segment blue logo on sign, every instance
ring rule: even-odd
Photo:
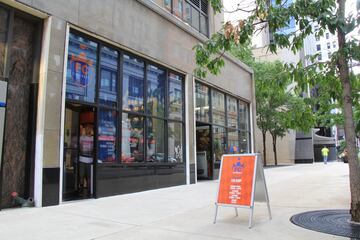
[[[237,162],[233,164],[232,168],[234,173],[241,173],[244,168],[244,163],[243,165],[240,161],[240,158],[236,159],[238,160]]]

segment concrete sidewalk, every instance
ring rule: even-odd
[[[182,186],[105,198],[94,200],[87,200],[63,204],[55,207],[4,210],[0,212],[0,240],[55,240],[59,239],[70,240],[88,240],[92,239],[101,240],[144,240],[173,240],[182,239],[191,240],[240,239],[244,240],[259,239],[283,240],[298,239],[346,239],[300,228],[290,223],[289,218],[294,214],[306,211],[325,209],[344,209],[349,208],[350,196],[349,190],[348,165],[343,163],[330,163],[326,165],[318,163],[309,165],[299,165],[266,169],[265,173],[270,196],[270,201],[273,219],[269,222],[265,203],[255,204],[254,221],[253,229],[248,229],[248,222],[249,210],[239,209],[239,217],[235,217],[234,208],[219,208],[218,221],[216,225],[212,223],[214,215],[214,203],[218,182],[214,181],[201,182],[195,185]]]

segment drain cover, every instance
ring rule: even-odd
[[[351,216],[350,215],[349,210],[321,210],[319,211],[314,211],[306,212],[295,215],[291,217],[290,221],[294,224],[304,228],[324,233],[346,237],[354,239],[360,239],[360,225],[350,223]]]

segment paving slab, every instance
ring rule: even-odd
[[[334,162],[326,165],[319,163],[270,168],[265,170],[273,219],[269,221],[265,203],[255,203],[254,224],[252,229],[248,228],[249,211],[245,209],[239,209],[239,216],[236,218],[234,208],[219,207],[218,222],[213,225],[215,197],[219,181],[206,181],[193,185],[187,185],[105,198],[88,200],[66,203],[58,206],[42,208],[29,208],[4,210],[0,212],[0,239],[23,240],[63,240],[110,240],[173,239],[199,240],[228,239],[246,240],[265,239],[287,240],[296,239],[347,239],[342,237],[334,236],[303,229],[290,223],[289,218],[293,215],[301,212],[324,209],[344,209],[349,208],[350,201],[348,165],[340,162]]]

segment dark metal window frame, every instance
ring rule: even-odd
[[[95,42],[98,44],[97,54],[96,77],[95,102],[93,103],[84,101],[64,98],[66,103],[80,104],[94,107],[96,119],[94,133],[94,178],[96,178],[97,165],[116,166],[128,166],[128,163],[122,163],[121,159],[122,147],[122,114],[126,113],[144,118],[143,119],[143,129],[144,151],[144,161],[147,156],[146,142],[147,140],[147,119],[153,118],[163,120],[165,125],[164,134],[165,140],[165,160],[168,160],[168,122],[177,122],[182,124],[183,130],[182,162],[175,164],[180,165],[185,165],[187,161],[186,156],[186,130],[185,119],[186,115],[185,98],[185,75],[184,75],[152,61],[112,45],[104,42],[94,37],[80,31],[74,29],[70,29],[70,33],[80,36]],[[144,62],[144,112],[142,113],[123,110],[123,97],[122,93],[123,89],[123,71],[124,55],[132,56],[141,60]],[[100,51],[103,46],[107,47],[118,52],[117,95],[117,107],[112,107],[105,104],[101,104],[99,100],[99,89],[101,77],[100,75],[101,57]],[[100,110],[116,111],[117,115],[116,152],[116,163],[97,163],[99,148],[98,140],[99,114]],[[149,64],[165,70],[166,74],[165,89],[165,116],[161,117],[147,114],[146,99],[147,101],[147,71]],[[169,93],[168,85],[170,72],[174,73],[182,77],[182,87],[183,91],[182,98],[182,120],[172,119],[168,118],[168,104]],[[142,163],[131,163],[132,166],[141,165],[158,165],[171,164],[167,162],[161,162],[157,163],[151,162],[146,162]],[[94,192],[96,197],[96,184],[94,184]],[[187,170],[184,168],[185,174]]]
[[[199,25],[199,29],[196,29],[198,31],[202,34],[204,34],[207,38],[209,35],[209,21],[208,12],[209,7],[207,7],[207,12],[205,12],[203,11],[201,6],[203,0],[199,0],[199,6],[195,5],[192,1],[188,0],[182,0],[183,4],[182,14],[181,19],[185,21],[185,4],[187,3],[194,9],[199,13],[199,17],[198,21]],[[170,4],[171,9],[168,9],[166,6],[165,9],[170,10],[171,14],[172,14],[178,17],[174,12],[174,0],[169,0],[171,1]],[[201,26],[201,16],[203,16],[205,18],[206,22],[206,29],[202,29]],[[190,14],[190,18],[192,19],[192,14]],[[195,29],[191,24],[189,23],[190,26]]]
[[[228,134],[229,130],[232,130],[238,132],[238,141],[240,146],[240,133],[243,132],[247,133],[248,137],[248,152],[251,152],[251,134],[250,123],[251,125],[250,118],[250,104],[247,102],[234,95],[228,93],[223,90],[211,86],[201,81],[197,80],[195,80],[195,85],[198,84],[205,86],[209,89],[209,110],[210,114],[209,118],[209,122],[199,121],[196,118],[196,122],[205,125],[209,125],[211,129],[211,142],[213,143],[214,141],[213,131],[214,127],[220,127],[225,128],[226,142],[227,146],[228,144]],[[222,125],[213,123],[212,104],[213,100],[212,97],[212,93],[214,90],[223,94],[224,94],[225,108],[225,125]],[[228,113],[227,104],[227,99],[228,97],[232,97],[232,98],[236,99],[237,107],[237,120],[238,128],[233,128],[228,126],[228,118],[227,111]],[[246,104],[248,111],[247,116],[248,122],[247,127],[249,129],[241,129],[240,126],[240,115],[239,106],[240,102]],[[212,143],[211,149],[214,154],[214,143],[213,145]],[[215,159],[213,159],[213,162],[215,162]]]

